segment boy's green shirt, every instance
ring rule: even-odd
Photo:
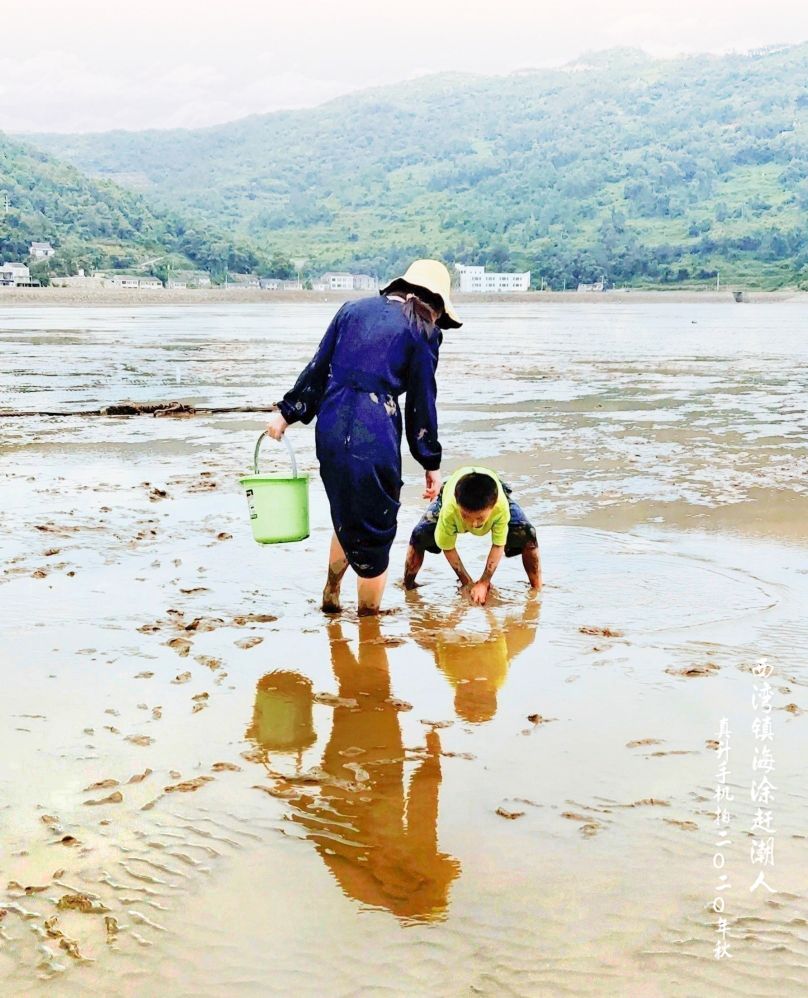
[[[474,466],[461,468],[452,474],[444,485],[441,509],[435,531],[435,542],[442,551],[454,550],[458,534],[469,532],[477,536],[484,536],[490,532],[492,545],[505,546],[510,518],[509,502],[496,473],[488,469]],[[455,487],[460,478],[472,472],[485,474],[493,478],[497,485],[498,494],[497,501],[490,515],[483,525],[477,528],[469,527],[463,521],[455,495]]]

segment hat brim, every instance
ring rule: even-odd
[[[385,295],[395,291],[408,290],[415,294],[423,295],[428,304],[430,299],[439,301],[443,310],[436,323],[439,328],[446,329],[462,327],[462,323],[456,315],[452,302],[441,295],[424,286],[413,284],[399,276],[379,291],[380,295]]]

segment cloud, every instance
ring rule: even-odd
[[[808,4],[799,0],[712,0],[679,0],[675,8],[663,0],[549,0],[505,0],[479,7],[464,0],[410,0],[406,24],[395,7],[380,7],[377,0],[307,0],[306,5],[282,5],[264,0],[228,0],[227,4],[202,8],[191,0],[140,0],[136,16],[127,19],[106,0],[84,0],[78,9],[57,0],[44,0],[15,10],[14,37],[0,58],[0,128],[9,131],[75,131],[205,126],[250,114],[317,104],[347,92],[445,70],[502,74],[527,66],[557,66],[584,53],[618,45],[640,47],[658,56],[687,52],[741,50],[785,40],[792,43],[808,37]]]

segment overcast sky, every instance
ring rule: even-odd
[[[722,52],[808,40],[808,2],[804,0],[530,0],[413,0],[395,4],[378,0],[302,0],[228,0],[215,6],[184,0],[141,0],[129,5],[102,0],[41,0],[11,6],[4,12],[0,53],[0,129],[11,131],[78,131],[202,126],[281,108],[309,106],[353,90],[447,69],[500,74],[527,67],[560,65],[586,52],[620,45],[637,46],[659,57],[699,51]]]

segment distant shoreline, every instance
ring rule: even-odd
[[[367,296],[368,292],[271,291],[259,289],[214,288],[193,290],[168,289],[152,290],[46,287],[42,288],[0,288],[0,306],[130,306],[283,303],[309,303],[330,304]],[[695,290],[638,290],[599,292],[553,291],[500,294],[469,294],[455,293],[454,300],[459,303],[566,303],[613,304],[666,302],[671,303],[734,303],[733,291]],[[752,290],[744,292],[744,303],[808,302],[808,292],[790,289],[773,291]]]

